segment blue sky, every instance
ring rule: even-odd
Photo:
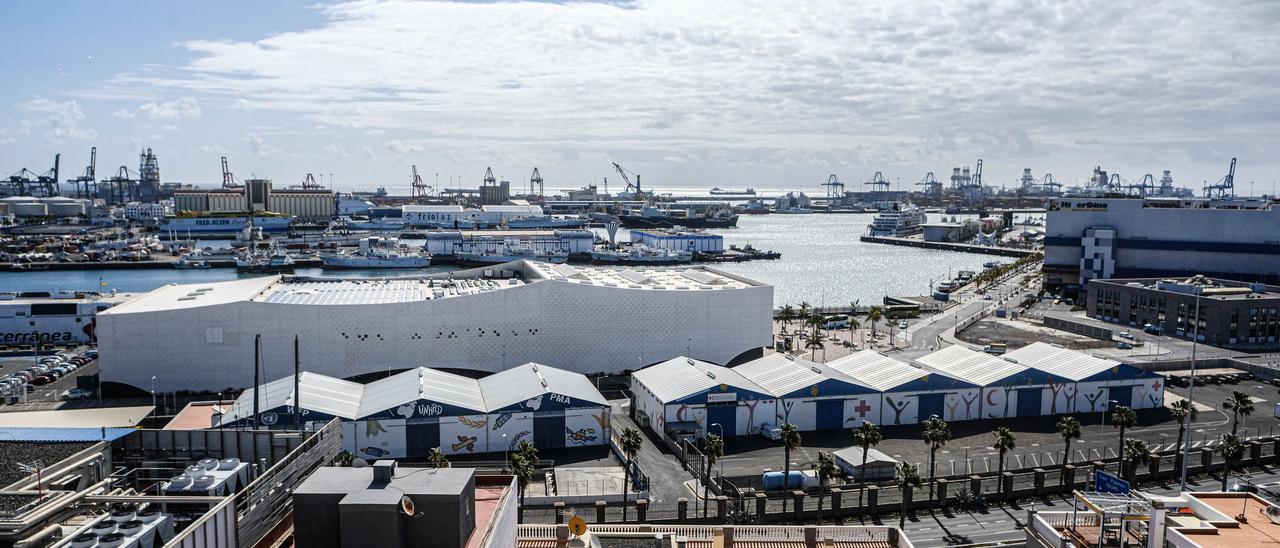
[[[898,3],[844,1],[707,3],[666,0],[639,0],[633,3],[267,2],[0,2],[5,82],[0,88],[0,174],[49,168],[54,153],[63,153],[64,178],[82,169],[91,145],[99,148],[99,173],[136,165],[140,147],[156,149],[164,180],[214,184],[224,154],[239,177],[254,175],[292,184],[309,172],[332,175],[336,188],[406,187],[413,163],[430,180],[476,185],[487,167],[519,184],[536,165],[554,190],[615,177],[610,162],[617,161],[658,187],[806,187],[817,193],[829,172],[855,184],[880,171],[903,186],[983,158],[988,182],[1012,184],[1025,166],[1068,183],[1084,181],[1095,164],[1132,180],[1170,168],[1177,183],[1195,187],[1222,176],[1231,156],[1240,156],[1239,192],[1271,192],[1280,164],[1280,35],[1280,2],[962,2],[938,0]]]

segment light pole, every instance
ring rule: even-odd
[[[1188,406],[1186,415],[1183,419],[1183,428],[1185,432],[1190,432],[1191,417],[1194,412],[1194,404],[1193,395],[1195,383],[1195,376],[1198,342],[1198,332],[1200,309],[1200,295],[1196,294],[1195,299],[1193,333],[1193,342],[1191,364],[1191,371],[1187,398]],[[1184,443],[1180,476],[1180,492],[1185,492],[1187,483],[1189,450],[1191,445],[1189,438],[1184,437]]]
[[[153,413],[156,412],[156,397],[155,382],[157,378],[154,374],[151,379],[151,393],[152,399]]]
[[[725,444],[725,440],[723,426],[719,423],[711,423],[710,427],[711,426],[717,427],[721,440],[721,452],[724,453]],[[723,460],[722,456],[718,458],[720,466],[720,475],[721,481],[723,478]]]

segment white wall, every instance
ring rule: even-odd
[[[882,423],[881,416],[882,394],[865,394],[854,396],[844,402],[844,425],[848,428],[854,428],[862,425],[868,420],[878,425]]]
[[[880,425],[916,424],[918,420],[918,393],[890,393],[882,393],[880,410],[881,418]]]
[[[770,344],[772,288],[767,286],[709,291],[673,291],[603,287],[550,280],[474,295],[408,303],[357,305],[292,305],[255,302],[234,302],[167,311],[98,315],[102,379],[148,389],[155,374],[157,391],[191,390],[217,392],[252,385],[254,334],[262,334],[266,378],[275,378],[292,373],[294,335],[300,336],[302,370],[343,378],[358,374],[421,366],[495,371],[532,361],[581,373],[620,372],[688,353],[691,358],[725,364],[743,352]],[[209,330],[221,330],[221,340],[206,337]]]

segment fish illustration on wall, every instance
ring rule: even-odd
[[[371,457],[380,458],[388,455],[390,451],[380,448],[371,446],[360,449],[361,453],[371,456]]]
[[[567,437],[568,441],[581,445],[586,445],[587,443],[594,442],[597,438],[595,428],[583,428],[576,431],[566,428]]]
[[[478,437],[472,436],[456,435],[458,442],[451,444],[452,450],[456,452],[464,448],[469,452],[474,452],[474,445]]]
[[[458,422],[472,428],[481,429],[485,427],[487,423],[487,419],[471,419],[465,416],[458,416]]]

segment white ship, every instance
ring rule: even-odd
[[[565,229],[582,228],[587,225],[588,219],[582,216],[576,215],[542,215],[517,218],[506,221],[506,227],[510,229]]]
[[[593,264],[626,265],[669,265],[690,263],[693,259],[693,252],[685,250],[672,250],[655,248],[643,245],[633,245],[629,249],[621,250],[605,250],[593,251],[591,255]]]
[[[361,197],[351,194],[341,194],[337,196],[336,208],[338,216],[367,215],[375,204]]]
[[[243,230],[250,221],[249,215],[239,214],[223,214],[209,213],[207,214],[182,214],[172,217],[167,217],[160,222],[158,228],[162,233],[173,233],[180,236],[187,234],[206,234],[235,233]],[[289,229],[291,220],[289,216],[262,212],[256,212],[252,220],[253,226],[260,229],[264,232],[285,232]]]
[[[295,264],[294,259],[287,254],[285,250],[273,241],[265,246],[258,245],[256,240],[246,247],[236,256],[236,267],[238,271],[255,272],[276,272],[293,271]]]
[[[480,266],[504,263],[519,260],[527,260],[558,264],[566,263],[568,259],[568,253],[561,251],[536,249],[513,242],[509,242],[495,249],[458,253],[454,256],[460,264],[468,266]]]
[[[882,211],[874,218],[869,231],[871,236],[883,236],[894,237],[912,235],[920,233],[923,229],[922,225],[926,222],[927,218],[925,211],[910,205],[895,204],[890,208]]]
[[[320,255],[323,266],[329,268],[359,268],[363,269],[382,268],[423,268],[429,266],[431,259],[430,255],[416,252],[400,245],[397,239],[373,237],[360,239],[358,251],[351,253],[329,253]]]

